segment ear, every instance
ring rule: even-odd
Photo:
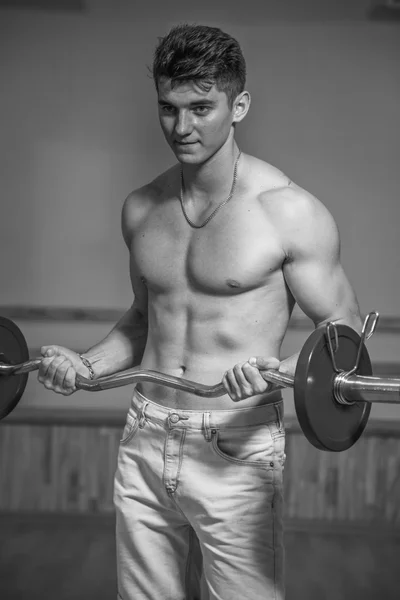
[[[250,107],[251,102],[251,98],[249,92],[245,91],[238,95],[234,102],[232,110],[233,112],[233,123],[237,123],[243,120],[247,113]]]

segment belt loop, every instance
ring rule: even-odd
[[[283,412],[283,401],[280,402],[276,404],[275,405],[275,409],[277,417],[277,421],[279,429],[279,430],[282,434],[284,431]]]
[[[206,441],[210,442],[212,438],[211,434],[210,419],[210,412],[206,412],[204,413],[203,414],[203,418],[204,438],[205,436]]]
[[[147,407],[149,403],[148,401],[145,401],[142,407],[140,412],[139,423],[139,427],[141,430],[144,426],[146,421],[146,416],[145,412]]]

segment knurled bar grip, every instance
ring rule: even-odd
[[[136,368],[94,380],[91,380],[77,374],[76,379],[76,388],[88,391],[100,391],[132,384],[137,382],[144,381],[150,382],[177,389],[194,394],[198,396],[211,398],[219,397],[228,393],[222,383],[217,384],[213,386],[209,386],[188,380],[168,375],[152,370],[140,370]],[[40,358],[35,358],[23,363],[14,365],[0,364],[0,374],[9,375],[17,375],[34,371],[39,369],[42,359]],[[262,377],[267,381],[274,384],[279,387],[294,387],[294,377],[280,372],[276,370],[261,371]]]

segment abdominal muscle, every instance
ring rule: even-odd
[[[192,300],[188,305],[180,299],[174,302],[173,298],[159,298],[149,302],[149,323],[147,343],[141,365],[141,369],[148,369],[211,386],[220,383],[225,372],[237,364],[247,361],[251,356],[280,357],[280,348],[289,317],[289,310],[285,303],[274,301],[260,303],[259,292],[241,295],[232,298],[202,297]],[[148,382],[140,382],[136,389],[150,400],[167,407],[191,410],[244,408],[278,401],[281,396],[280,391],[258,395],[234,402],[228,394],[215,398],[205,398],[179,390]],[[269,306],[269,308],[260,315],[260,306]]]

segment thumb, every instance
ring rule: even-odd
[[[43,346],[41,349],[41,355],[44,357],[49,357],[53,356],[57,354],[57,348],[54,346]]]
[[[266,358],[259,356],[255,357],[251,357],[248,361],[250,365],[255,367],[260,370],[264,370],[273,369],[278,370],[280,365],[280,360],[275,357],[270,357]]]

